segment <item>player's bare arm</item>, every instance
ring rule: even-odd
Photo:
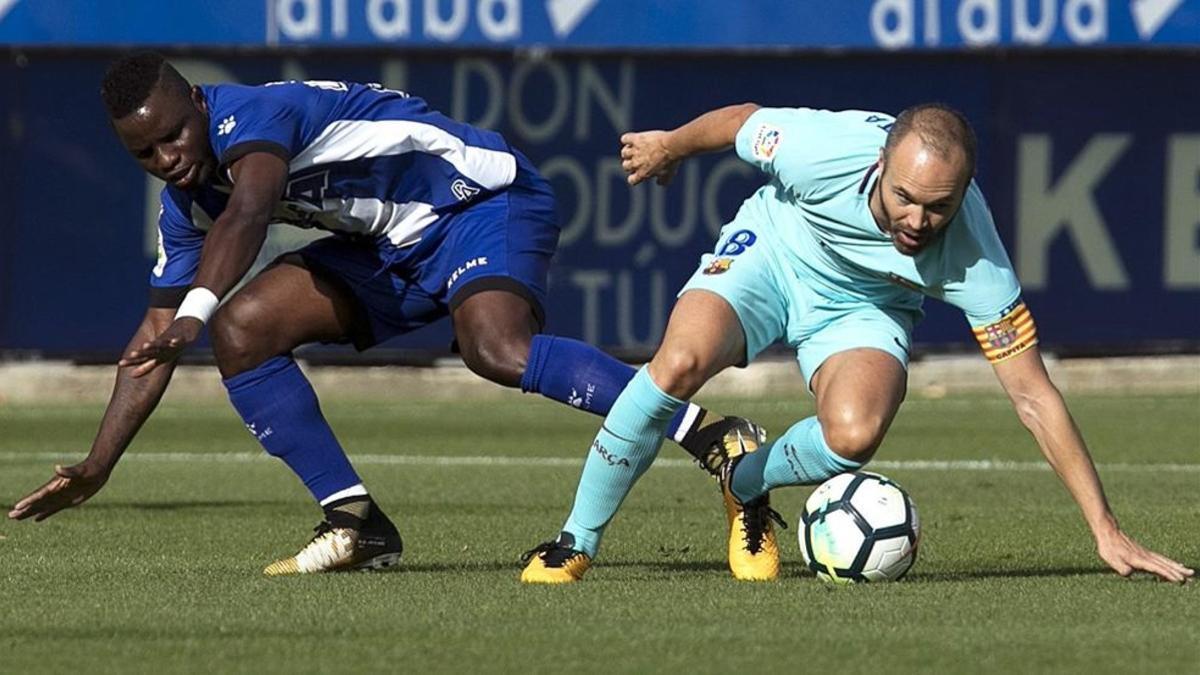
[[[216,220],[205,240],[197,274],[192,285],[193,289],[206,289],[219,299],[225,295],[251,267],[265,239],[271,215],[283,192],[289,170],[284,160],[270,153],[254,152],[234,162],[230,169],[235,185],[227,207]],[[164,363],[173,362],[186,347],[197,339],[203,327],[202,320],[189,316],[176,319],[164,332],[128,351],[120,362],[120,366],[133,366],[132,377],[142,377]]]
[[[1014,406],[1021,421],[1034,437],[1047,461],[1056,472],[1079,507],[1095,538],[1099,555],[1109,566],[1123,576],[1139,571],[1149,572],[1165,580],[1181,583],[1193,576],[1194,570],[1141,546],[1121,530],[1108,504],[1098,475],[1084,441],[1060,393],[1050,380],[1037,346],[994,365],[996,374]]]
[[[666,185],[673,177],[679,162],[694,155],[725,150],[734,144],[738,130],[744,125],[749,116],[759,109],[758,104],[744,103],[710,111],[671,131],[658,130],[626,133],[621,136],[622,148],[621,152],[622,166],[628,175],[627,180],[630,185],[636,185],[650,178],[656,178],[659,185]]]
[[[70,466],[56,466],[53,477],[46,483],[19,501],[8,514],[9,518],[43,520],[63,509],[79,505],[98,492],[105,484],[118,461],[145,421],[156,407],[168,384],[174,369],[173,364],[167,364],[147,377],[134,378],[130,366],[118,366],[115,386],[97,435],[86,460]],[[127,350],[150,341],[167,329],[175,313],[175,308],[150,308],[129,343]]]

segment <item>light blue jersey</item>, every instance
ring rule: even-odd
[[[870,193],[879,177],[875,167],[893,119],[890,115],[860,111],[831,111],[800,109],[761,109],[752,115],[737,135],[736,149],[740,157],[767,173],[772,179],[743,205],[761,221],[772,225],[786,246],[793,264],[837,297],[896,307],[919,308],[925,294],[951,303],[963,310],[973,327],[992,322],[1020,296],[1020,287],[979,187],[972,180],[960,210],[939,239],[915,256],[902,255],[877,225],[868,207]]]
[[[748,198],[684,290],[705,289],[725,297],[738,313],[746,333],[748,358],[778,339],[793,345],[808,378],[828,355],[851,348],[870,347],[887,351],[906,364],[913,325],[919,320],[925,295],[959,306],[991,360],[1005,359],[1037,343],[1032,321],[1020,300],[1021,289],[979,187],[972,180],[961,208],[940,237],[915,256],[901,254],[877,224],[869,208],[869,198],[878,178],[877,163],[894,117],[877,112],[763,108],[751,115],[735,137],[738,156],[765,172],[771,180]]]

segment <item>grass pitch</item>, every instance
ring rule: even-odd
[[[407,548],[399,572],[265,579],[261,566],[303,544],[320,514],[282,464],[264,458],[227,405],[165,405],[148,425],[104,491],[90,503],[40,524],[0,521],[0,672],[467,672],[868,672],[1194,672],[1200,660],[1200,584],[1173,586],[1143,577],[1126,580],[1106,571],[1074,506],[1052,473],[1032,467],[1040,455],[1003,398],[912,399],[902,410],[875,466],[910,490],[921,514],[924,538],[918,562],[905,582],[838,589],[822,584],[804,569],[795,537],[798,511],[809,489],[778,490],[773,503],[793,526],[781,534],[786,564],[783,580],[764,584],[735,583],[725,570],[723,516],[717,491],[676,446],[663,447],[665,463],[648,471],[610,528],[602,555],[583,583],[564,588],[526,587],[518,583],[518,554],[554,533],[569,509],[581,462],[599,420],[517,393],[500,401],[447,403],[337,401],[326,395],[325,411],[375,495],[401,528]],[[1156,397],[1072,397],[1070,403],[1100,465],[1111,502],[1125,527],[1147,545],[1196,567],[1200,558],[1200,397]],[[16,407],[0,405],[0,503],[8,505],[47,478],[55,457],[81,456],[93,434],[100,407]],[[809,401],[723,400],[705,403],[755,417],[776,432],[812,410]],[[990,465],[967,465],[962,460],[998,460]]]

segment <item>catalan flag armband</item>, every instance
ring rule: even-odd
[[[1036,327],[1032,317],[1023,301],[1019,299],[1004,311],[999,321],[980,327],[975,327],[973,331],[988,361],[993,364],[1003,361],[1027,350],[1038,343]]]

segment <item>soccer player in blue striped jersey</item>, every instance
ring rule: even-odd
[[[859,110],[772,109],[746,104],[711,111],[675,130],[625,134],[621,154],[631,185],[653,178],[664,185],[687,156],[734,147],[739,157],[761,170],[769,181],[748,198],[681,293],[658,352],[618,398],[592,446],[565,530],[578,542],[572,552],[548,547],[539,555],[557,560],[593,559],[603,528],[580,527],[576,514],[584,510],[591,522],[608,522],[638,476],[621,474],[623,482],[587,480],[589,468],[618,460],[648,465],[658,450],[663,429],[677,409],[719,370],[751,360],[775,340],[792,346],[816,403],[816,415],[800,421],[768,445],[727,444],[718,471],[728,511],[730,566],[738,579],[775,579],[780,567],[767,494],[775,487],[816,483],[863,466],[877,450],[905,395],[909,343],[924,297],[935,297],[961,309],[1020,418],[1080,508],[1102,559],[1121,575],[1140,569],[1179,583],[1194,571],[1137,544],[1116,524],[1085,444],[1039,355],[1036,328],[980,190],[974,181],[976,139],[961,114],[935,103],[914,107],[898,116]],[[541,572],[532,564],[525,579],[536,582]]]
[[[77,465],[57,468],[55,477],[16,505],[8,516],[41,520],[98,492],[167,387],[177,355],[209,325],[216,360],[233,405],[267,452],[282,459],[302,480],[326,514],[314,537],[300,552],[265,568],[270,575],[390,566],[399,559],[402,543],[395,527],[369,495],[323,417],[314,391],[290,354],[297,346],[312,342],[350,342],[361,350],[450,315],[465,365],[490,380],[604,415],[635,370],[582,342],[542,334],[548,267],[559,236],[551,189],[528,160],[497,133],[460,123],[435,112],[421,99],[374,85],[327,81],[192,86],[158,54],[138,53],[113,62],[100,91],[119,139],[147,172],[163,180],[158,261],[150,276],[150,307],[119,364],[116,388],[88,458]],[[282,257],[218,306],[252,265],[273,222],[329,231],[332,235]],[[695,455],[704,455],[713,440],[740,429],[755,433],[749,421],[715,417],[694,406],[679,412],[667,433]]]

